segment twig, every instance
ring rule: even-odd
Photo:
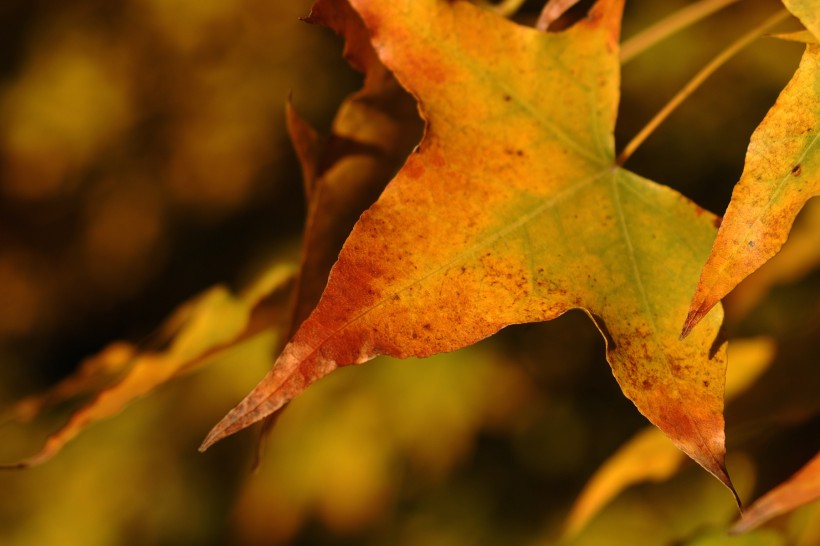
[[[701,0],[677,11],[648,27],[629,39],[624,41],[621,46],[621,64],[625,63],[647,50],[657,43],[695,23],[715,12],[740,0]]]
[[[635,151],[662,122],[713,73],[732,57],[775,25],[788,18],[789,14],[786,10],[780,10],[734,42],[725,49],[695,75],[644,127],[624,148],[617,158],[616,163],[621,166],[628,160]]]

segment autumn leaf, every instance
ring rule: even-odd
[[[216,286],[183,305],[169,318],[163,329],[172,334],[169,346],[163,350],[147,351],[122,342],[115,342],[85,363],[76,376],[63,381],[47,398],[82,392],[95,375],[88,372],[101,367],[125,370],[117,382],[100,390],[91,401],[73,413],[65,425],[48,438],[42,449],[30,458],[0,468],[27,468],[41,464],[52,458],[69,442],[91,424],[119,413],[131,402],[146,395],[171,379],[204,364],[211,358],[270,328],[280,320],[281,312],[269,309],[266,301],[294,275],[290,266],[275,266],[269,269],[240,295],[236,296],[223,286]]]
[[[619,81],[618,45],[621,1],[601,0],[580,23],[562,33],[549,34],[522,27],[464,2],[411,1],[386,3],[357,0],[351,4],[363,18],[381,60],[415,97],[427,124],[423,140],[375,204],[360,218],[339,256],[319,305],[290,341],[268,375],[206,438],[202,449],[274,412],[314,381],[340,366],[362,363],[381,353],[399,357],[426,356],[467,346],[511,324],[552,319],[575,307],[586,310],[606,338],[609,363],[625,395],[682,450],[729,486],[724,466],[723,389],[726,350],[717,338],[722,312],[710,313],[707,326],[683,343],[676,338],[698,270],[714,235],[714,218],[675,192],[614,165],[613,132]]]
[[[421,135],[421,125],[414,102],[379,60],[368,40],[367,31],[359,17],[346,2],[335,0],[318,0],[306,21],[330,27],[346,39],[345,56],[353,66],[366,74],[363,87],[345,100],[335,116],[329,137],[323,138],[304,121],[289,103],[286,113],[288,129],[302,169],[308,208],[301,264],[294,296],[294,306],[291,324],[291,335],[316,306],[346,237],[359,217],[375,200],[396,172]]]
[[[789,479],[775,488],[753,503],[751,507],[745,511],[742,517],[732,528],[733,533],[743,533],[755,528],[772,518],[814,501],[820,499],[820,453],[817,453],[808,463]]]
[[[806,201],[820,193],[820,99],[820,46],[815,42],[806,44],[806,50],[796,72],[751,138],[742,175],[736,186],[710,255],[705,264],[683,327],[682,336],[686,336],[708,311],[740,282],[774,256],[785,243],[794,220]],[[807,7],[810,2],[786,2],[804,9],[809,16],[802,18],[808,27],[816,31],[817,9]]]
[[[683,462],[683,454],[657,428],[647,427],[636,434],[626,442],[610,457],[601,466],[590,479],[576,500],[567,518],[564,532],[565,536],[575,536],[605,506],[623,490],[635,484],[647,481],[664,481],[676,473]],[[730,365],[727,370],[725,395],[727,402],[742,392],[765,371],[774,356],[775,344],[771,338],[763,337],[747,339],[730,340],[728,353]]]
[[[132,344],[121,342],[115,342],[110,344],[98,354],[84,360],[75,372],[44,392],[31,395],[18,401],[4,411],[0,420],[0,426],[13,421],[20,422],[28,422],[49,409],[62,403],[99,391],[120,376],[132,361],[135,350]]]

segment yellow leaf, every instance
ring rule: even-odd
[[[752,136],[747,153],[744,170],[736,186],[710,255],[702,271],[681,335],[687,335],[703,316],[742,280],[774,256],[785,242],[795,218],[808,199],[820,194],[820,79],[820,45],[808,44],[796,73]]]
[[[773,287],[799,281],[820,265],[820,200],[810,200],[805,206],[784,245],[778,254],[739,284],[727,297],[724,303],[728,313],[736,320],[742,318],[764,298]]]
[[[292,277],[292,267],[278,266],[269,269],[238,298],[221,286],[212,288],[179,308],[168,321],[165,329],[174,332],[171,344],[166,350],[154,352],[144,351],[118,343],[114,343],[84,365],[77,376],[61,384],[56,391],[59,395],[81,391],[93,377],[87,370],[109,365],[113,357],[118,368],[129,368],[118,382],[101,390],[93,400],[75,412],[61,429],[49,437],[41,450],[33,456],[8,467],[25,468],[41,464],[52,458],[70,441],[92,423],[118,414],[131,402],[146,395],[175,376],[205,363],[208,359],[271,326],[270,320],[254,320],[256,311],[263,307],[263,301]],[[66,387],[76,385],[72,390]]]

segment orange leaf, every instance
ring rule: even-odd
[[[683,327],[682,336],[686,336],[705,314],[745,278],[774,256],[785,242],[795,218],[808,199],[820,194],[820,90],[820,45],[809,43],[796,73],[752,136],[747,153],[744,170],[736,186],[710,255],[705,264]]]
[[[820,499],[820,453],[817,453],[806,465],[790,478],[761,497],[744,513],[742,517],[732,528],[732,533],[742,533],[752,530],[772,518],[814,501]]]
[[[351,3],[363,18],[382,61],[417,99],[427,124],[424,139],[378,200],[359,220],[339,256],[319,305],[290,341],[267,376],[206,438],[202,449],[274,412],[314,381],[340,366],[363,363],[378,354],[426,356],[472,344],[510,324],[548,320],[576,307],[586,310],[606,338],[609,363],[625,395],[681,449],[731,488],[724,466],[723,392],[725,349],[718,336],[722,313],[709,314],[708,326],[684,343],[676,335],[697,275],[697,264],[705,257],[714,232],[714,218],[678,194],[614,165],[613,135],[619,85],[618,39],[622,1],[600,0],[586,18],[565,32],[549,34],[521,27],[465,2],[356,0]]]

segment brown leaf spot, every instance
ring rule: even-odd
[[[800,176],[801,172],[801,165],[798,163],[799,164],[795,165],[791,172],[792,175],[796,177]]]

